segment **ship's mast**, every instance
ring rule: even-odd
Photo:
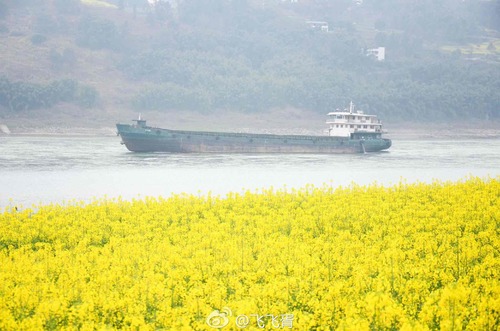
[[[139,127],[146,127],[146,120],[144,120],[142,119],[142,115],[140,112],[138,119],[136,120],[132,120],[136,122],[136,126]]]

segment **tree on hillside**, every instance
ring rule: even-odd
[[[227,4],[226,0],[183,0],[178,6],[180,20],[185,23],[196,26],[215,27],[213,26],[221,27],[221,25],[225,25],[223,21],[229,7]]]
[[[134,18],[135,16],[136,18],[138,9],[145,8],[149,8],[150,5],[148,0],[127,0],[126,3],[128,6],[132,7]]]
[[[478,15],[477,13],[478,18],[481,18],[481,22],[484,22],[486,26],[493,29],[500,30],[500,0],[493,0],[491,1],[481,1],[479,4]]]
[[[40,33],[49,34],[53,34],[58,33],[60,29],[60,25],[59,23],[54,16],[47,14],[43,13],[38,15],[35,19],[34,26],[34,30]]]
[[[8,15],[9,9],[8,5],[7,4],[6,0],[0,0],[0,19],[4,18]]]
[[[105,49],[118,50],[122,45],[123,41],[123,37],[116,26],[112,21],[91,16],[85,16],[80,21],[77,32],[76,39],[76,43],[80,46],[92,49]]]
[[[172,9],[170,3],[165,1],[156,1],[154,4],[154,10],[156,19],[160,21],[170,21],[172,18]]]
[[[426,39],[431,42],[438,41],[455,41],[462,42],[478,33],[478,27],[484,25],[485,19],[485,15],[478,15],[478,8],[483,5],[480,3],[492,3],[488,1],[429,0],[410,1],[404,0],[365,0],[363,5],[370,9],[372,14],[380,20],[383,19],[387,28],[392,29],[402,30],[408,34],[417,37]]]
[[[99,101],[99,95],[98,91],[94,88],[89,86],[81,86],[78,91],[77,102],[82,108],[93,108],[97,106]]]
[[[0,76],[0,104],[8,108],[13,112],[17,112],[32,109],[42,109],[51,107],[61,102],[68,102],[77,104],[84,108],[89,108],[94,107],[98,104],[99,98],[99,93],[92,87],[78,84],[75,80],[69,79],[54,81],[47,84],[39,84],[24,82],[12,82],[6,78]]]
[[[65,69],[68,70],[72,69],[76,63],[76,54],[72,49],[68,48],[64,49],[62,53],[53,48],[49,52],[49,60],[51,64],[52,69],[57,70]]]
[[[60,13],[69,14],[74,14],[79,12],[80,8],[80,0],[54,0],[54,4],[56,8]]]

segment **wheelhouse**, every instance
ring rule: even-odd
[[[329,136],[342,137],[353,139],[380,139],[382,135],[382,122],[378,119],[376,115],[368,115],[359,110],[354,110],[354,106],[351,101],[349,109],[342,110],[338,109],[336,111],[328,113],[328,119],[326,123],[328,126],[328,132]]]

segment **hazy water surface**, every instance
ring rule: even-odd
[[[386,185],[397,183],[403,178],[407,181],[458,180],[468,176],[495,177],[500,175],[500,139],[418,140],[393,140],[393,147],[387,152],[347,155],[225,154],[204,154],[130,153],[120,142],[120,137],[0,136],[0,208],[13,205],[28,207],[33,204],[70,201],[75,199],[88,201],[105,196],[128,199],[146,196],[168,196],[174,193],[185,193],[201,194],[211,191],[215,194],[225,195],[229,191],[241,192],[245,189],[252,190],[271,187],[299,187],[309,184],[348,185],[353,182],[360,184],[375,182]]]

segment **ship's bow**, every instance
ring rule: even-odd
[[[388,149],[392,146],[392,140],[390,139],[385,138],[383,139],[384,145],[383,150]]]

